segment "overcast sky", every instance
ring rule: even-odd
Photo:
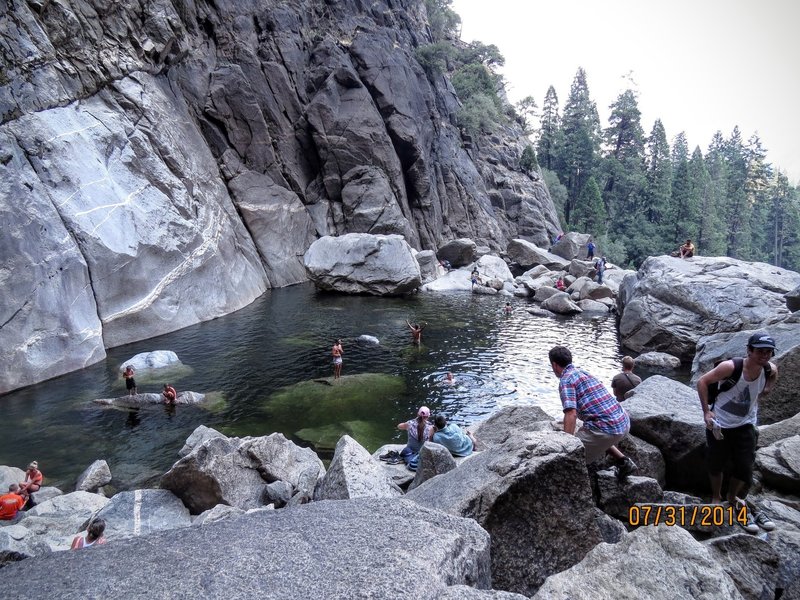
[[[698,144],[705,155],[713,134],[719,129],[727,139],[737,124],[745,141],[757,132],[770,162],[788,175],[793,184],[800,181],[800,0],[672,0],[658,3],[639,0],[455,0],[451,6],[462,18],[462,39],[497,45],[507,62],[502,71],[508,84],[509,98],[513,103],[530,94],[541,108],[547,88],[553,84],[562,110],[578,66],[585,69],[592,99],[597,103],[603,127],[608,126],[608,107],[628,85],[625,75],[631,72],[638,94],[644,132],[650,134],[655,119],[661,118],[670,141],[682,130],[686,133],[691,152]]]

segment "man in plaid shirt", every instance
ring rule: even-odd
[[[573,365],[571,352],[565,347],[557,346],[550,350],[549,357],[553,371],[560,380],[559,391],[564,413],[564,431],[577,437],[584,444],[587,465],[602,458],[607,451],[618,460],[617,475],[621,481],[637,469],[635,463],[621,452],[615,445],[627,435],[630,429],[630,419],[620,404],[595,377]],[[583,427],[575,434],[576,422],[579,417],[583,422]]]

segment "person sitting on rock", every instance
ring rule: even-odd
[[[134,376],[135,372],[131,365],[127,365],[125,369],[122,374],[122,376],[125,380],[126,386],[127,391],[128,389],[129,396],[137,395],[137,388]]]
[[[19,484],[13,483],[9,485],[7,494],[0,496],[0,520],[14,520],[17,516],[18,512],[25,506],[26,500],[19,494]]]
[[[177,396],[177,393],[174,387],[169,384],[165,384],[162,392],[162,396],[164,399],[165,404],[175,404]]]
[[[428,407],[423,406],[419,408],[417,418],[398,424],[396,428],[406,431],[408,435],[406,447],[401,451],[400,456],[411,470],[415,470],[418,462],[419,452],[423,444],[430,439],[433,432],[433,427],[428,420],[430,416],[430,411]]]
[[[555,287],[560,291],[564,291],[566,288],[565,281],[564,283],[563,277],[559,277],[557,281],[556,282]]]
[[[101,518],[95,518],[88,527],[86,536],[79,535],[74,538],[71,547],[72,550],[91,547],[92,546],[105,544],[107,541],[103,534],[106,526],[105,521]]]
[[[453,423],[449,423],[444,415],[437,415],[434,421],[434,432],[432,437],[432,441],[443,446],[448,449],[453,456],[460,457],[469,456],[474,450],[477,442],[471,432],[462,430],[462,428]]]
[[[684,245],[681,246],[679,250],[680,258],[692,258],[695,252],[695,247],[692,242],[691,239],[687,239]]]
[[[39,491],[43,481],[43,474],[38,469],[38,461],[32,461],[27,467],[25,481],[19,484],[19,494],[27,501],[32,493]]]
[[[471,275],[471,280],[472,287],[473,289],[475,285],[479,285],[482,284],[480,277],[480,275],[477,267],[476,267],[472,270]]]

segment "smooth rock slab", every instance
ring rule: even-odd
[[[164,404],[164,397],[159,393],[143,393],[135,395],[118,397],[107,399],[94,399],[95,403],[103,405],[135,408],[138,407],[159,404]],[[202,404],[206,398],[204,394],[188,391],[177,393],[175,404],[180,405],[193,405]]]
[[[636,362],[641,365],[669,369],[676,369],[681,366],[681,362],[680,358],[674,356],[663,352],[647,352],[640,355],[636,358]]]
[[[30,592],[30,580],[37,580],[37,596],[45,598],[83,599],[96,597],[121,598],[279,598],[283,600],[379,598],[435,599],[451,585],[464,585],[488,590],[491,586],[488,534],[474,521],[448,515],[402,500],[361,499],[349,501],[316,502],[289,510],[264,511],[200,527],[193,527],[107,544],[87,552],[69,552],[55,558],[41,557],[3,567],[4,591],[8,597],[22,597]]]

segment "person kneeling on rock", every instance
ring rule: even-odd
[[[177,396],[177,393],[174,387],[168,384],[165,384],[162,392],[162,396],[164,399],[165,404],[175,404]]]

